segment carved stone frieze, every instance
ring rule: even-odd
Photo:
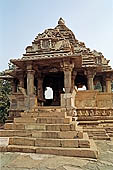
[[[105,109],[101,108],[103,109],[92,108],[90,109],[77,109],[77,115],[78,117],[82,117],[86,116],[84,117],[91,116],[93,119],[93,117],[102,116],[100,117],[107,116],[113,116],[113,109],[106,109],[108,108]]]

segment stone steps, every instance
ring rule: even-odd
[[[66,111],[66,109],[59,107],[39,107],[31,110],[27,112],[21,113],[21,117],[15,118],[14,119],[13,123],[6,123],[4,127],[4,130],[0,130],[0,136],[3,137],[9,137],[9,145],[5,148],[0,148],[2,151],[19,152],[32,152],[37,153],[52,154],[59,155],[72,156],[87,157],[96,158],[98,153],[96,147],[92,147],[92,143],[89,138],[87,134],[83,132],[82,128],[77,126],[76,117],[72,120],[72,116],[66,116],[68,115]]]
[[[50,138],[57,139],[55,138],[61,139],[59,138],[63,139],[61,138],[67,139],[82,138],[83,138],[83,132],[79,130],[73,131],[45,131],[29,130],[0,130],[0,137],[4,137],[19,136],[25,137],[27,136],[37,138]]]
[[[90,139],[94,138],[92,139],[97,140],[110,140],[110,137],[112,137],[113,131],[112,127],[111,129],[107,129],[107,128],[101,126],[100,128],[99,125],[95,126],[91,126],[93,127],[87,125],[83,126],[82,124],[80,127],[83,127],[83,132],[87,132],[89,136]]]
[[[89,130],[85,130],[85,132],[88,132],[90,139],[93,135],[93,139],[103,139],[103,138],[108,140],[109,139],[113,136],[113,110],[112,106],[108,107],[104,107],[102,108],[94,107],[78,107],[77,110],[78,119],[77,117],[78,126],[79,125],[85,129],[89,129],[92,125],[92,131],[90,132],[87,131]],[[94,134],[93,131],[93,129],[96,129],[97,133]],[[106,132],[100,132],[100,128],[101,128]],[[90,92],[87,97],[89,98],[90,96]],[[80,95],[82,95],[84,97],[82,93]],[[77,96],[79,97],[81,96]],[[99,136],[100,134],[100,138]],[[104,136],[105,134],[105,138]],[[92,96],[93,98],[93,95]]]
[[[9,145],[20,145],[31,146],[46,147],[57,147],[72,148],[90,148],[90,143],[88,139],[89,139],[88,135],[86,134],[84,134],[84,139],[53,139],[49,138],[51,139],[45,138],[36,138],[20,137],[13,137],[9,139]]]
[[[113,116],[102,116],[104,117],[97,116],[91,117],[92,116],[88,117],[84,117],[86,118],[82,117],[77,119],[78,125],[81,127],[83,127],[83,131],[88,133],[89,137],[94,139],[97,140],[110,140],[110,136],[111,138],[113,135]]]
[[[89,136],[89,138],[92,138],[96,140],[110,140],[110,138],[108,134],[107,135],[106,130],[101,127],[100,128],[98,127],[93,128],[95,127],[90,128],[92,127],[88,128],[89,127],[85,128],[87,127],[83,127],[83,132],[87,132]]]
[[[106,133],[110,136],[108,137],[113,137],[113,126],[110,127],[110,126],[106,127],[105,126]]]
[[[9,145],[6,147],[0,147],[0,151],[17,152],[33,153],[44,154],[51,154],[55,155],[68,156],[76,157],[91,158],[97,158],[98,154],[98,152],[95,144],[92,139],[90,142],[90,148],[71,148],[55,147],[40,147],[30,146],[14,145]]]

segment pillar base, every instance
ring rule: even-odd
[[[36,105],[37,107],[37,97],[34,95],[30,96],[26,96],[25,99],[25,107],[26,109],[24,110],[28,110],[34,108]]]
[[[72,93],[64,93],[66,94],[61,94],[61,106],[64,107],[75,107],[75,98]]]

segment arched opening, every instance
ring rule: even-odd
[[[49,106],[52,105],[53,99],[53,89],[50,87],[46,87],[44,93],[44,97],[45,101],[44,104],[45,106]]]
[[[59,73],[48,73],[45,77],[43,82],[43,86],[44,92],[43,91],[44,101],[45,99],[44,104],[46,106],[59,106],[60,104],[60,95],[63,91],[64,84],[63,79],[63,73],[61,72],[57,72]]]
[[[85,75],[81,74],[77,74],[75,81],[75,86],[77,86],[77,89],[81,90],[79,89],[83,90],[86,90],[87,88],[87,77]]]
[[[97,90],[101,92],[104,91],[104,85],[103,82],[104,84],[104,79],[100,76],[96,77],[98,76],[95,76],[94,81],[94,90]]]

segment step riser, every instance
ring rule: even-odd
[[[62,112],[51,112],[53,113],[49,112],[41,112],[43,113],[39,112],[38,113],[36,112],[32,112],[30,113],[24,112],[20,114],[22,115],[21,116],[25,118],[28,117],[26,118],[31,117],[49,117],[47,118],[51,117],[60,118],[65,118],[66,117],[66,113]]]
[[[73,124],[71,125],[46,125],[46,130],[51,131],[75,131],[76,129],[76,123],[75,125]]]
[[[71,131],[71,133],[68,131],[64,132],[34,132],[32,133],[32,137],[37,138],[46,138],[61,139],[68,139],[81,138],[79,139],[83,138],[83,133],[79,131],[80,132],[75,131],[77,132],[73,131]]]
[[[30,130],[34,130],[49,131],[72,131],[76,130],[77,125],[76,124],[66,125],[65,124],[59,125],[58,124],[54,125],[45,125],[31,124],[18,124],[20,123],[16,124],[13,123],[11,124],[12,123],[8,124],[9,123],[5,124],[4,129],[7,130],[24,130],[22,129]]]
[[[29,153],[36,153],[36,149],[34,148],[32,148],[28,147],[30,148],[26,147],[21,147],[20,145],[20,148],[15,146],[13,146],[13,147],[9,145],[7,148],[7,152],[16,152]]]
[[[94,151],[88,150],[82,150],[84,149],[74,151],[70,149],[69,151],[68,149],[68,151],[64,149],[65,150],[48,149],[44,148],[46,149],[39,148],[37,150],[36,148],[36,153],[41,154],[50,154],[64,156],[80,157],[87,158],[85,157],[93,158],[97,158],[97,153],[94,153]]]
[[[31,139],[19,138],[9,138],[9,145],[17,145],[30,146],[35,146],[35,139]]]
[[[97,158],[98,154],[97,150],[93,151],[95,150],[91,150],[90,148],[85,149],[81,148],[76,149],[78,148],[73,149],[73,148],[71,149],[70,147],[68,150],[64,148],[62,149],[58,148],[60,149],[56,148],[45,148],[31,147],[27,146],[29,147],[21,147],[20,145],[20,147],[12,145],[12,146],[10,145],[6,148],[0,148],[0,151],[15,152],[33,153],[44,154],[49,154],[56,155],[65,156],[76,157],[91,158],[95,158],[93,159]]]
[[[108,133],[110,138],[111,136],[113,139],[113,133]]]
[[[45,139],[33,139],[17,138],[10,138],[9,141],[9,145],[16,145],[31,146],[46,147],[61,147],[66,148],[64,147],[69,148],[89,148],[90,146],[90,144],[88,140],[75,140],[77,139],[69,140],[53,140],[49,139],[51,140]]]
[[[25,129],[25,125],[23,124],[17,124],[11,123],[7,123],[4,125],[4,129],[7,130],[24,130]]]
[[[87,116],[83,117],[82,115],[82,117],[78,117],[77,120],[80,121],[103,121],[104,123],[105,120],[109,121],[113,121],[113,116],[92,116],[94,117],[89,116],[85,117]]]
[[[66,131],[62,132],[64,131],[58,132],[60,131],[56,132],[58,131],[54,132],[53,130],[53,132],[49,131],[41,131],[43,132],[39,131],[33,131],[35,132],[31,131],[8,131],[4,130],[6,131],[2,130],[4,131],[0,131],[0,137],[6,137],[17,136],[28,137],[26,136],[37,138],[49,138],[58,139],[56,138],[60,139],[64,139],[62,138],[67,139],[81,138],[79,139],[83,138],[83,132],[79,131],[78,132],[76,131]]]
[[[31,132],[21,131],[22,132],[18,131],[0,131],[0,137],[10,137],[14,136],[27,137],[31,137],[32,135],[32,133]]]
[[[50,124],[64,124],[62,123],[66,124],[71,123],[72,120],[68,118],[62,119],[50,119],[52,118],[48,119],[42,119],[38,118],[37,121],[37,123],[41,123]]]
[[[82,130],[87,133],[88,133],[90,139],[94,138],[92,139],[97,140],[110,140],[109,136],[106,132],[105,130],[101,131],[93,131],[89,130],[91,131],[87,130]],[[92,130],[93,130],[93,129],[92,128]]]
[[[67,124],[71,123],[72,119],[73,118],[67,118],[63,119],[62,117],[62,119],[52,118],[23,118],[25,119],[21,118],[15,118],[14,121],[14,123],[33,123],[48,124]]]

